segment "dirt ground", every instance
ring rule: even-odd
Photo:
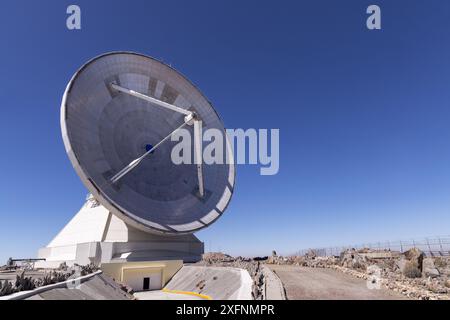
[[[403,295],[384,289],[368,289],[366,281],[351,276],[331,269],[319,268],[311,268],[288,265],[268,265],[280,278],[285,288],[288,300],[324,300],[328,299],[333,300],[393,300],[406,299]]]

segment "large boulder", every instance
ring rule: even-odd
[[[279,258],[276,251],[274,250],[272,250],[272,255],[268,257],[268,258],[266,262],[266,263],[271,264],[279,264]]]
[[[287,264],[287,263],[289,259],[281,256],[269,256],[266,262],[268,264],[277,264],[275,265]]]
[[[316,252],[314,250],[310,249],[305,255],[305,258],[308,259],[315,259],[317,256]]]
[[[441,275],[449,277],[450,275],[450,257],[435,257],[434,260],[434,264],[435,266],[438,270]]]
[[[401,256],[398,262],[397,261],[397,266],[402,274],[409,278],[420,278],[422,275],[423,265],[423,261],[425,256],[423,252],[417,248],[412,248],[405,252],[404,252],[402,258]]]
[[[444,287],[450,288],[450,279],[446,279],[444,285],[446,286]]]
[[[416,265],[420,272],[422,272],[422,266],[425,255],[422,251],[417,248],[414,247],[403,253],[404,257],[411,263]]]
[[[293,264],[299,266],[307,266],[307,261],[309,260],[303,256],[296,256],[295,258],[294,256]]]
[[[397,268],[393,270],[397,270],[401,272],[402,273],[404,273],[404,270],[408,261],[406,258],[402,256],[396,261],[395,265]]]
[[[422,274],[426,277],[428,277],[435,278],[440,276],[440,272],[439,271],[436,267],[434,263],[434,259],[432,258],[425,258],[423,259],[422,268]]]
[[[417,265],[417,263],[412,261],[406,260],[404,266],[402,270],[401,270],[403,275],[409,278],[419,278],[423,275],[422,274]]]
[[[336,258],[332,257],[317,257],[313,260],[308,260],[307,266],[309,267],[318,268],[324,268],[336,265]]]
[[[340,258],[340,260],[341,266],[352,269],[359,269],[366,270],[368,262],[366,257],[360,254],[356,251],[356,250],[352,249],[351,250],[347,250],[341,253]]]

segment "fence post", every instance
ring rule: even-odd
[[[426,241],[429,252],[432,257],[434,257],[433,253],[430,246],[428,238],[426,238]]]

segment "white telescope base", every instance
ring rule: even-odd
[[[57,268],[63,261],[68,265],[78,264],[83,265],[93,263],[100,265],[104,263],[149,261],[174,260],[181,260],[185,262],[196,262],[200,260],[204,250],[204,244],[193,234],[173,236],[166,236],[147,233],[131,227],[111,213],[90,196],[86,203],[74,217],[45,248],[41,248],[38,253],[38,257],[46,260],[35,264],[37,268]]]

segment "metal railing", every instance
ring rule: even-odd
[[[374,250],[388,250],[396,252],[404,252],[414,247],[419,249],[424,252],[428,256],[434,257],[441,256],[450,256],[450,236],[436,236],[419,239],[415,239],[392,241],[365,243],[354,245],[340,246],[334,247],[312,248],[300,250],[294,254],[301,256],[312,250],[319,256],[339,256],[344,251],[350,249],[362,249],[366,248]]]

